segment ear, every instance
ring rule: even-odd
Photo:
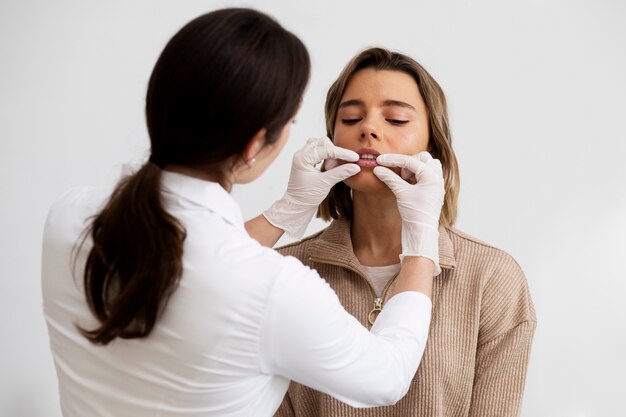
[[[243,160],[247,163],[253,160],[265,144],[267,130],[264,128],[262,128],[251,138],[245,147],[243,153]]]

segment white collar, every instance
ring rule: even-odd
[[[164,192],[183,199],[187,202],[204,207],[216,213],[229,223],[235,226],[239,229],[245,232],[243,218],[240,207],[227,191],[218,183],[204,180],[182,174],[164,170],[162,170],[161,185]]]

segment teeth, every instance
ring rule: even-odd
[[[376,156],[371,154],[362,154],[364,155],[360,155],[360,157],[361,159],[374,160],[376,159]]]

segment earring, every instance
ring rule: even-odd
[[[255,158],[252,158],[247,161],[246,160],[246,164],[247,164],[249,168],[253,168],[252,167],[256,160]]]

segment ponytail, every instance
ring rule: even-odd
[[[84,287],[87,303],[100,324],[97,328],[90,330],[79,328],[80,332],[94,344],[106,345],[117,337],[124,338],[141,338],[149,335],[181,277],[183,244],[186,234],[181,224],[162,207],[160,187],[162,170],[153,163],[147,163],[136,173],[123,179],[119,182],[105,207],[93,220],[86,232],[91,238],[93,245],[87,257],[84,273]]]
[[[134,175],[124,178],[117,186],[106,205],[93,220],[85,232],[83,243],[89,238],[94,243],[87,256],[84,272],[84,291],[89,308],[100,324],[94,329],[79,328],[80,332],[93,343],[105,345],[117,338],[141,338],[149,335],[173,292],[177,287],[182,273],[183,242],[187,233],[178,221],[164,210],[161,200],[161,167],[176,166],[213,174],[218,178],[227,178],[232,168],[227,165],[243,153],[251,138],[262,129],[267,129],[267,143],[274,143],[280,138],[279,134],[298,109],[309,77],[310,59],[304,44],[269,16],[254,10],[242,8],[228,8],[211,12],[196,18],[179,30],[167,44],[158,59],[151,75],[146,96],[146,121],[150,140],[151,160]]]

